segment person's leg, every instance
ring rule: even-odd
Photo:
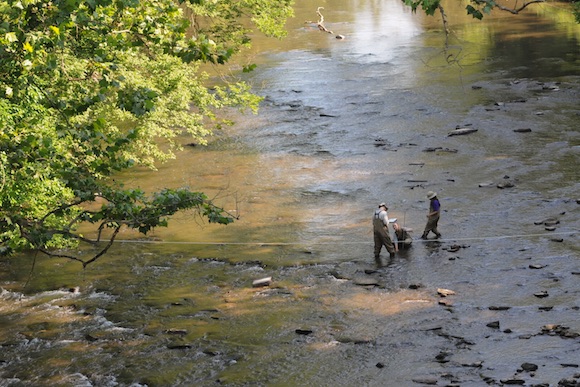
[[[429,222],[428,222],[421,237],[421,239],[427,239],[428,234],[430,230],[429,226]]]
[[[390,258],[393,258],[395,255],[395,249],[390,237],[387,232],[385,235],[383,235],[383,243],[385,247],[389,253],[390,254]]]
[[[438,217],[434,222],[432,230],[436,235],[436,238],[441,238],[441,234],[438,230],[438,219],[439,221]]]
[[[427,239],[429,232],[434,231],[434,230],[436,227],[438,219],[429,219],[425,227],[423,234],[421,238],[423,239]]]
[[[375,259],[378,259],[380,255],[380,251],[382,247],[382,242],[381,237],[378,233],[374,233],[374,255]]]

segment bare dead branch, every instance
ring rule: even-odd
[[[524,4],[518,8],[509,8],[496,3],[495,7],[503,11],[509,12],[513,14],[517,14],[529,6],[536,3],[543,3],[546,1],[544,0],[533,0],[528,2],[524,2]]]

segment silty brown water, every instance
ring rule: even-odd
[[[39,259],[29,281],[32,257],[3,260],[1,309],[2,385],[147,385],[406,386],[417,382],[474,386],[513,381],[556,384],[561,378],[573,378],[578,364],[578,210],[579,28],[572,20],[564,21],[556,3],[515,17],[502,15],[476,23],[465,17],[460,6],[447,5],[454,33],[448,53],[438,20],[415,15],[397,2],[338,2],[324,5],[325,26],[346,38],[340,41],[303,21],[316,19],[317,3],[297,2],[297,16],[288,23],[289,37],[283,41],[258,40],[251,58],[262,66],[248,79],[265,98],[260,116],[237,117],[237,126],[217,134],[209,148],[187,147],[176,162],[161,166],[159,174],[143,170],[123,178],[145,188],[189,185],[207,192],[240,218],[235,224],[220,228],[199,223],[190,213],[177,216],[169,229],[156,230],[154,238],[167,243],[118,243],[111,254],[83,272],[75,263]],[[419,234],[424,225],[428,190],[438,191],[442,200],[441,243],[416,241],[413,247],[379,270],[373,266],[370,215],[379,202],[388,201],[390,215]],[[447,136],[457,126],[479,129],[467,136]],[[252,289],[252,280],[272,276],[272,286]],[[539,221],[558,218],[553,232]],[[522,371],[523,362],[539,365],[538,371]],[[451,289],[456,294],[443,298],[436,289]],[[126,232],[120,238],[130,241],[136,236]]]

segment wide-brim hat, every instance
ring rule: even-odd
[[[388,209],[388,208],[386,204],[387,203],[381,202],[383,203],[380,203],[378,207],[381,208],[379,207],[384,207]]]
[[[429,191],[427,194],[427,198],[430,199],[432,199],[436,197],[437,195],[437,193],[432,191]]]

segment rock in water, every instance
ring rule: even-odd
[[[446,297],[450,295],[455,295],[455,293],[453,290],[441,288],[438,288],[437,291],[438,294],[443,297]]]
[[[532,371],[536,371],[538,368],[538,366],[537,365],[532,363],[526,363],[528,362],[521,364],[521,368],[525,371],[532,372]]]
[[[448,133],[448,136],[453,136],[470,134],[478,131],[478,129],[470,128],[458,128]]]
[[[257,279],[259,280],[254,280],[252,284],[254,288],[255,287],[261,287],[268,286],[270,285],[272,281],[272,277],[265,277],[267,278]]]

